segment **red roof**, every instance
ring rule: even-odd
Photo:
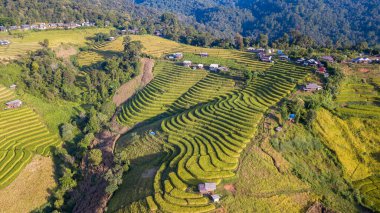
[[[326,72],[326,68],[324,67],[319,67],[318,70],[319,73],[325,73]]]

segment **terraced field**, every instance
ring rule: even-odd
[[[0,104],[2,104],[14,98],[14,95],[12,91],[1,85],[0,86]]]
[[[346,76],[344,83],[342,85],[338,95],[336,101],[339,105],[337,111],[343,115],[350,116],[368,118],[380,118],[380,65],[352,65],[349,67],[344,67]]]
[[[123,44],[122,46],[123,39],[124,38],[120,37],[114,41],[109,42],[105,42],[93,45],[91,50],[85,51],[80,52],[78,55],[78,60],[79,66],[83,67],[86,66],[90,66],[97,63],[105,60],[110,57],[114,56],[118,53],[122,51],[123,51]]]
[[[49,39],[50,47],[55,48],[63,43],[68,44],[79,45],[83,45],[87,42],[87,38],[92,36],[97,33],[102,32],[107,33],[111,29],[107,28],[92,28],[88,29],[84,29],[62,30],[51,30],[36,32],[29,31],[23,32],[16,32],[23,36],[9,35],[4,32],[0,33],[0,40],[8,40],[12,43],[7,46],[0,46],[0,60],[11,60],[24,55],[29,51],[35,50],[41,47],[38,43],[45,39]]]
[[[177,71],[173,81],[166,81],[164,76],[161,81],[160,74],[170,76],[174,74],[162,68],[172,69],[174,65],[165,63],[160,65],[161,70],[154,81],[126,104],[122,113],[119,117],[120,121],[126,124],[132,124],[143,121],[161,113],[166,113],[158,130],[166,137],[165,144],[167,152],[155,175],[153,187],[154,193],[146,199],[151,211],[159,209],[165,212],[206,212],[214,210],[216,206],[210,203],[209,199],[195,192],[196,184],[204,182],[214,182],[219,183],[224,180],[235,176],[235,171],[238,165],[240,154],[255,134],[256,127],[268,107],[276,103],[282,98],[288,95],[296,85],[297,81],[302,79],[309,73],[303,68],[280,62],[265,71],[265,75],[259,77],[245,88],[239,89],[233,89],[233,83],[229,86],[212,73],[207,75],[204,71],[182,70],[190,75],[198,72],[192,79],[186,78],[188,82],[185,86],[181,80],[183,73]],[[167,92],[162,90],[169,90],[173,89],[178,92]],[[214,94],[210,94],[215,88],[219,88]]]
[[[247,65],[247,68],[256,70],[261,71],[265,70],[273,64],[267,63],[263,63],[256,60],[255,54],[240,51],[223,49],[211,48],[203,48],[180,44],[160,37],[149,35],[131,35],[132,40],[139,41],[144,45],[143,52],[144,52],[155,57],[162,57],[167,54],[178,52],[197,54],[204,52],[208,53],[209,56],[221,58],[226,59],[230,59],[234,60],[238,63]]]
[[[366,206],[372,209],[376,212],[380,211],[380,176],[370,176],[368,178],[354,182],[354,186],[359,189],[360,192],[362,196],[362,203]]]
[[[9,110],[1,110],[0,113],[0,189],[5,187],[13,181],[24,167],[28,164],[33,156],[37,154],[45,156],[49,155],[51,147],[57,146],[61,143],[59,139],[51,134],[40,120],[38,115],[32,110],[25,106],[21,108]],[[0,102],[8,101],[13,98],[13,94],[0,85]]]

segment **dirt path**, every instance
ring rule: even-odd
[[[121,105],[125,102],[136,93],[136,91],[146,86],[153,78],[153,75],[154,59],[142,58],[141,61],[141,69],[140,74],[131,80],[121,86],[116,92],[116,93],[113,98],[113,102],[115,103],[117,107]]]

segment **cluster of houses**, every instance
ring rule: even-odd
[[[0,31],[22,30],[37,30],[56,29],[72,29],[80,27],[94,27],[95,25],[95,23],[91,22],[84,22],[80,23],[37,23],[29,25],[30,24],[26,24],[19,26],[11,26],[7,27],[3,26],[0,26]]]
[[[221,66],[218,64],[211,64],[208,66],[208,70],[214,72],[228,72],[229,70],[227,67]],[[193,62],[188,60],[184,60],[182,63],[183,66],[186,67],[194,69],[205,69],[205,65],[203,64],[193,64]],[[170,60],[179,60],[183,59],[184,56],[183,53],[173,53],[169,55],[166,58]],[[209,55],[210,54],[203,52],[205,53],[199,53],[199,56],[203,58],[204,57],[208,57]]]
[[[10,41],[6,40],[0,40],[0,46],[6,46],[10,44]]]
[[[216,183],[202,183],[198,185],[198,189],[201,194],[204,195],[209,195],[211,199],[214,203],[216,203],[220,201],[220,195],[214,193],[216,189]]]

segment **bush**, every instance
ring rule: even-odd
[[[88,155],[89,160],[92,165],[97,166],[101,163],[102,159],[102,154],[101,150],[97,149],[94,149],[89,152],[89,157]]]

